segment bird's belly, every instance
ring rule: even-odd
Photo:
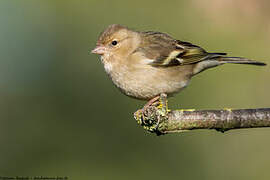
[[[181,73],[177,75],[172,77],[170,73],[157,70],[158,69],[145,69],[147,70],[142,69],[134,70],[122,69],[115,72],[113,71],[109,74],[113,82],[125,95],[139,99],[149,100],[161,94],[161,93],[165,93],[171,95],[178,92],[185,87],[188,83],[188,79],[184,78]]]

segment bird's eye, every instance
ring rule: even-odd
[[[110,43],[114,46],[117,45],[118,42],[115,40]]]

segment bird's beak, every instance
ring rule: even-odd
[[[96,48],[91,51],[91,53],[95,54],[102,55],[106,52],[106,48],[103,46],[97,46]]]

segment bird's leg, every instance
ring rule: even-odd
[[[159,115],[157,117],[157,121],[156,125],[154,129],[154,133],[155,131],[157,135],[161,135],[161,132],[158,130],[160,122],[160,118],[162,118],[159,116],[161,115],[162,116],[168,112],[167,96],[167,94],[163,93],[161,93],[158,99],[159,99],[158,105],[157,108],[160,109],[160,115]]]
[[[160,96],[160,95],[157,96],[148,101],[143,108],[143,111],[147,109],[147,108],[155,103],[159,100]]]
[[[141,120],[142,124],[147,124],[145,121],[145,116],[147,113],[147,109],[159,100],[160,96],[157,96],[153,98],[146,103],[143,108],[137,111],[136,113],[142,114],[141,115]]]
[[[141,121],[145,124],[144,118],[145,119],[144,115],[146,114],[147,109],[151,106],[156,106],[161,105],[159,104],[163,102],[160,101],[161,95],[159,95],[155,97],[148,101],[141,110],[142,116],[143,116],[142,118],[143,120]],[[158,128],[159,122],[159,118],[157,124],[156,128],[157,126]],[[168,96],[165,94],[163,95],[162,93],[163,97],[165,95],[166,98]]]
[[[155,97],[148,102],[146,104],[142,109],[137,110],[134,114],[134,116],[138,123],[144,127],[146,129],[152,132],[154,132],[158,135],[162,134],[159,130],[159,126],[161,121],[161,117],[163,117],[169,112],[167,104],[167,95],[163,93],[156,97]]]

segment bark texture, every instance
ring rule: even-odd
[[[168,109],[166,95],[162,94],[159,102],[152,105],[148,107],[143,110],[139,110],[134,113],[134,117],[140,125],[144,127],[145,129],[158,135],[170,133],[181,132],[189,130],[198,129],[214,129],[221,132],[224,132],[232,129],[249,128],[270,127],[270,108],[250,109],[241,109],[205,110],[195,110],[191,109],[181,110],[174,110],[172,111]]]

